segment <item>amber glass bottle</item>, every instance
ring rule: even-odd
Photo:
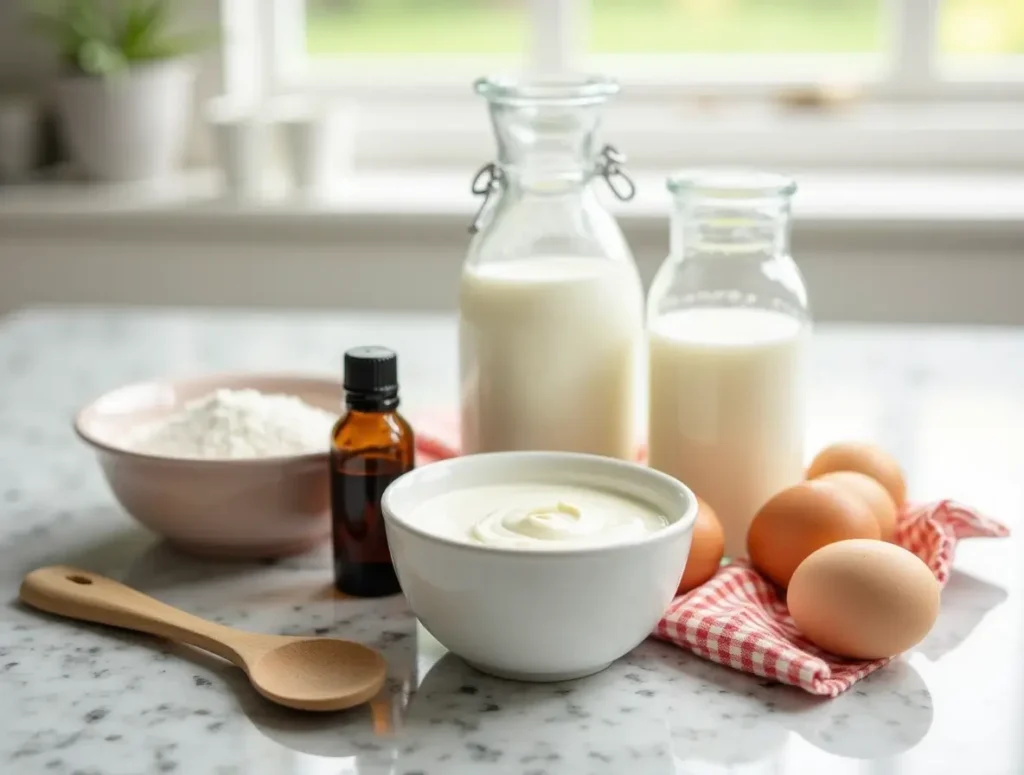
[[[396,411],[399,404],[396,353],[382,347],[358,347],[345,352],[344,385],[347,411],[334,427],[331,451],[331,490],[334,546],[335,586],[341,591],[354,596],[375,597],[398,593],[400,589],[390,556],[380,504],[381,496],[389,484],[414,466],[414,436],[410,424]]]

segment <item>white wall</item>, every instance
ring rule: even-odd
[[[0,93],[10,91],[33,90],[42,87],[55,69],[55,62],[46,45],[36,37],[25,33],[26,2],[22,0],[0,0]]]

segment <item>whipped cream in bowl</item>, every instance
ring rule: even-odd
[[[637,540],[668,525],[669,521],[659,510],[639,499],[621,495],[611,490],[574,484],[557,484],[540,481],[523,481],[518,483],[486,485],[456,490],[425,501],[409,515],[410,522],[435,535],[487,547],[535,550],[540,551],[578,547],[591,547]]]
[[[515,679],[542,681],[564,680],[596,672],[631,650],[649,635],[672,599],[686,563],[696,511],[696,499],[684,484],[665,474],[635,464],[604,457],[561,452],[504,452],[467,456],[424,466],[397,479],[385,493],[381,503],[393,560],[404,593],[414,614],[442,644],[484,672]]]

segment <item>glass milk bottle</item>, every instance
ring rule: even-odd
[[[673,202],[670,254],[656,275],[648,296],[649,372],[649,465],[681,480],[715,509],[724,529],[726,555],[745,557],[747,527],[762,504],[778,491],[802,480],[806,393],[806,364],[811,325],[807,293],[801,274],[789,253],[790,201],[796,187],[791,179],[765,172],[685,171],[667,179]]]
[[[487,99],[497,143],[497,161],[482,168],[474,181],[473,192],[484,197],[460,281],[460,374],[462,442],[465,453],[511,450],[563,450],[631,459],[635,454],[637,367],[644,337],[642,285],[632,255],[616,222],[597,197],[596,178],[601,178],[621,200],[633,197],[633,185],[621,170],[622,157],[610,146],[596,151],[596,136],[604,103],[619,90],[614,82],[601,76],[577,80],[535,81],[481,79],[475,90]]]

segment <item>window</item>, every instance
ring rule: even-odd
[[[883,47],[883,8],[881,0],[859,0],[843,3],[815,0],[777,0],[770,2],[751,0],[729,0],[722,2],[703,0],[678,0],[671,2],[616,0],[593,0],[587,50],[603,53],[633,54],[637,52],[733,54],[846,53],[879,53]]]
[[[527,38],[528,10],[525,0],[431,0],[412,2],[405,0],[308,0],[306,5],[305,44],[307,54],[314,59],[355,55],[385,56],[419,54],[437,55],[492,54],[519,54]]]
[[[356,153],[368,164],[472,166],[493,152],[485,112],[468,87],[474,76],[497,70],[528,68],[538,71],[598,70],[616,75],[624,85],[623,95],[609,111],[607,129],[636,164],[661,168],[686,163],[735,162],[784,166],[918,166],[952,162],[974,166],[1024,166],[1024,105],[1024,3],[1016,0],[491,0],[221,0],[229,33],[226,82],[263,96],[313,89],[359,105]]]
[[[1024,55],[1024,8],[1018,0],[947,0],[942,5],[939,20],[938,49],[942,57],[963,58],[996,58],[1011,55]]]

